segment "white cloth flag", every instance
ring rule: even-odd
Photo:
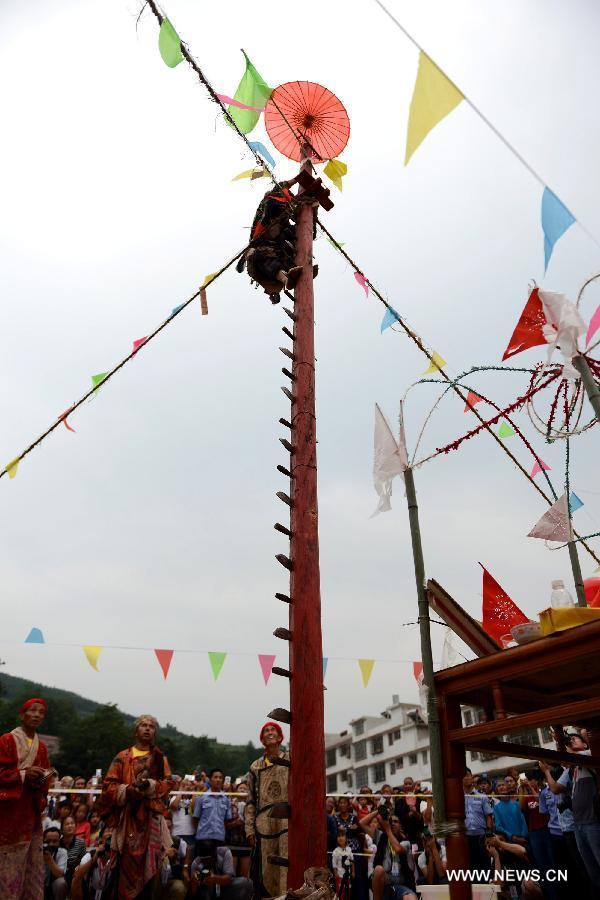
[[[540,290],[539,295],[547,324],[542,330],[549,345],[548,358],[549,363],[553,350],[558,348],[565,361],[563,368],[564,378],[575,379],[579,377],[577,370],[572,366],[571,361],[579,352],[577,345],[578,338],[586,334],[586,325],[574,304],[570,302],[564,294],[548,291]]]
[[[454,644],[454,633],[450,627],[447,627],[445,634],[442,652],[442,657],[441,668],[444,669],[452,667],[459,664],[464,661],[460,656]]]
[[[534,526],[528,535],[530,537],[559,542],[568,542],[571,538],[566,492],[549,508]]]
[[[371,518],[381,512],[391,510],[392,481],[395,476],[401,474],[408,466],[407,452],[402,427],[400,435],[400,444],[397,443],[387,422],[379,406],[375,403],[374,456],[373,479],[375,489],[379,496],[379,501],[376,509]]]

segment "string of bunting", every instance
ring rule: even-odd
[[[267,654],[233,651],[210,651],[199,649],[174,649],[124,646],[116,645],[94,645],[46,642],[43,632],[39,627],[32,627],[23,643],[59,647],[76,647],[82,650],[87,661],[94,670],[99,672],[99,660],[104,649],[153,652],[166,681],[175,653],[206,654],[214,681],[217,681],[227,658],[231,656],[256,657],[264,684],[268,685],[276,659],[276,654]],[[330,660],[357,662],[363,686],[368,687],[376,663],[410,663],[413,667],[413,672],[418,681],[417,672],[423,670],[418,668],[422,664],[409,659],[397,658],[383,658],[373,659],[338,656],[323,657],[323,678],[325,679]],[[3,639],[1,643],[11,643]],[[418,623],[405,623],[412,626]]]

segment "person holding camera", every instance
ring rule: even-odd
[[[379,815],[377,819],[378,825],[382,833],[377,845],[372,881],[373,899],[378,900],[416,900],[415,877],[411,843],[405,839],[405,835],[401,828],[400,819],[394,813],[386,818]]]
[[[217,846],[211,856],[207,857],[198,856],[192,864],[190,874],[190,891],[191,897],[196,897],[200,900],[214,900],[217,896],[224,900],[251,900],[253,892],[253,884],[249,878],[241,877],[236,877],[233,857],[230,850],[223,846]]]
[[[39,739],[37,732],[45,717],[47,706],[42,698],[31,698],[22,705],[19,715],[21,725],[0,737],[0,897],[13,899],[42,897],[44,878],[44,861],[42,857],[42,815],[51,778],[57,773],[50,768],[46,745]]]
[[[76,868],[71,885],[71,900],[100,900],[111,895],[111,884],[115,874],[114,861],[110,855],[112,831],[105,827],[100,836],[96,847],[91,847],[82,859],[80,865]]]
[[[133,745],[117,754],[110,766],[103,783],[102,793],[95,807],[108,826],[112,828],[111,854],[118,857],[118,878],[117,895],[120,900],[140,900],[150,896],[166,849],[173,845],[165,820],[166,802],[171,786],[171,774],[167,758],[156,745],[157,721],[152,715],[143,715],[134,722],[135,741]]]
[[[419,855],[417,859],[417,865],[423,879],[426,884],[431,885],[448,884],[446,872],[446,858],[445,845],[437,841],[427,826],[423,832],[423,850]]]
[[[49,827],[44,833],[43,851],[44,873],[44,900],[65,900],[68,895],[68,886],[65,877],[68,860],[68,854],[65,848],[60,847],[60,833],[56,827]]]

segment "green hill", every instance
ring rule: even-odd
[[[0,674],[0,734],[10,730],[18,723],[18,710],[25,699],[32,696],[42,696],[49,702],[49,710],[42,729],[43,733],[55,735],[60,739],[60,751],[52,761],[61,774],[92,776],[98,767],[105,772],[115,754],[131,743],[131,726],[135,717],[119,710],[115,704],[100,704],[72,692],[44,685],[6,674]],[[158,743],[169,759],[172,771],[182,774],[198,769],[208,770],[216,765],[233,778],[246,772],[251,762],[261,754],[250,741],[244,745],[232,745],[218,742],[215,737],[186,735],[172,725],[166,724],[160,731]]]

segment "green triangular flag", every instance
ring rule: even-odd
[[[162,58],[166,65],[172,68],[176,67],[184,59],[181,49],[181,41],[176,31],[168,19],[164,18],[161,24],[159,35],[159,50]]]
[[[91,377],[93,388],[96,388],[104,381],[109,372],[99,373],[100,374],[92,375]]]
[[[497,433],[499,438],[503,439],[514,436],[515,432],[506,422],[502,422]]]
[[[233,99],[247,106],[263,109],[272,92],[272,90],[257,71],[245,53],[246,69],[237,89]],[[229,105],[228,112],[242,133],[247,134],[251,132],[258,122],[261,113],[255,110],[245,110]]]
[[[225,652],[208,652],[209,659],[215,682],[217,680],[223,666],[227,653]]]

